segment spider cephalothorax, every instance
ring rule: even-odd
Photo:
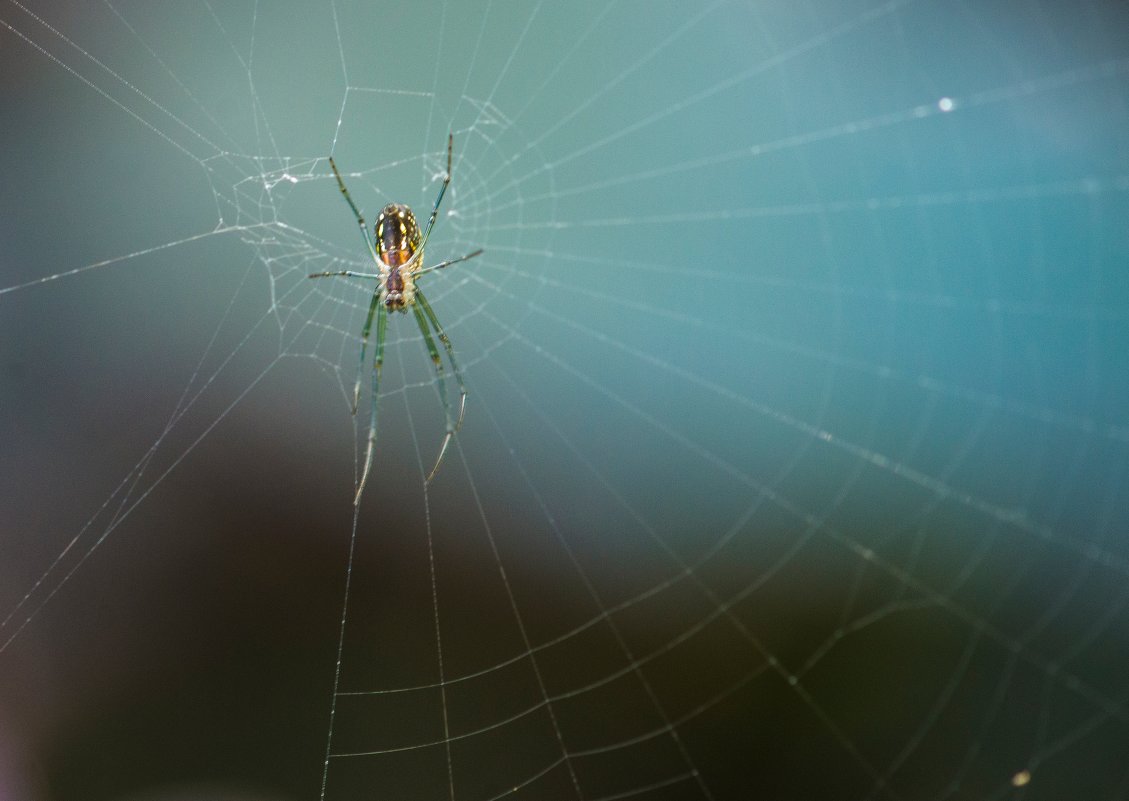
[[[405,204],[387,204],[377,218],[373,231],[376,236],[371,240],[363,217],[350,196],[332,157],[329,162],[341,193],[354,213],[370,255],[374,260],[377,272],[334,271],[311,274],[310,278],[337,276],[354,277],[377,281],[361,336],[360,364],[354,390],[352,410],[355,415],[359,400],[361,377],[364,367],[364,358],[375,315],[377,328],[371,392],[371,417],[364,465],[353,502],[358,504],[370,471],[376,437],[377,404],[388,312],[411,309],[435,367],[447,420],[447,431],[434,466],[427,477],[428,481],[435,475],[450,442],[462,423],[467,393],[450,341],[424,295],[415,285],[416,279],[423,274],[465,261],[482,253],[481,249],[459,258],[423,267],[423,250],[436,220],[439,208],[451,179],[453,136],[448,135],[447,170],[426,227],[422,234],[411,209]],[[457,419],[452,415],[445,384],[443,366],[434,337],[443,345],[460,390],[460,401]]]

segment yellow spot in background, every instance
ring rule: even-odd
[[[1020,771],[1013,776],[1011,780],[1012,785],[1016,787],[1022,787],[1027,785],[1031,779],[1031,773],[1026,769]]]

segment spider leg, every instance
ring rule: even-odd
[[[340,276],[380,280],[382,277],[379,273],[373,274],[350,271],[331,271],[309,274],[307,278],[316,278]],[[445,264],[439,266],[446,266]]]
[[[380,263],[375,249],[368,232],[365,221],[350,195],[331,155],[328,160],[343,196],[352,210],[357,220],[363,238],[370,254],[376,263]]]
[[[377,420],[379,385],[383,359],[388,312],[384,304],[378,303],[379,293],[374,293],[373,307],[378,307],[377,320],[376,351],[372,376],[370,425],[367,440],[364,465],[358,485],[354,501],[354,506],[358,506],[371,469],[377,432]],[[372,311],[370,308],[369,320],[371,324]],[[365,337],[368,333],[368,328],[366,324]]]
[[[461,427],[465,414],[466,401],[468,393],[449,338],[442,327],[430,304],[417,286],[415,298],[418,306],[422,309],[444,348],[459,387],[460,396],[458,416],[453,426],[451,426],[449,404],[446,398],[445,387],[441,385],[448,422],[448,429],[435,464],[427,478],[429,482],[437,471],[453,436]],[[438,366],[438,355],[434,348],[434,344],[430,337],[425,336],[433,359]]]
[[[437,270],[459,263],[466,261],[483,253],[483,249],[479,249],[471,253],[461,257],[439,263],[417,271],[414,274],[415,277]]]
[[[447,167],[444,179],[436,199],[427,225],[419,245],[412,258],[401,269],[405,269],[422,255],[436,220],[440,206],[448,186],[451,181],[451,172],[453,141],[453,134],[449,133],[447,153]]]
[[[382,287],[378,287],[373,293],[362,334],[362,344],[354,390],[352,409],[352,414],[356,414],[359,401],[360,386],[365,366],[365,354],[375,312],[379,306],[383,312],[384,306],[380,303]],[[378,343],[381,338],[380,329],[381,324],[378,317]]]
[[[443,405],[446,421],[446,433],[436,461],[425,481],[430,481],[439,467],[449,443],[457,427],[453,422],[441,358],[427,321],[418,303],[411,305],[418,326],[422,334],[435,369],[439,384],[439,392]]]

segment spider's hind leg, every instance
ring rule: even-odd
[[[422,253],[426,245],[437,218],[439,209],[443,199],[451,180],[451,170],[453,146],[453,134],[449,133],[447,152],[446,173],[435,201],[427,224],[425,229],[417,252]]]
[[[341,193],[356,217],[360,230],[362,236],[369,252],[373,259],[379,264],[379,260],[373,243],[370,238],[364,218],[349,193],[331,155],[328,160],[339,187]]]

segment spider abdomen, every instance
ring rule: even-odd
[[[402,204],[387,204],[377,218],[375,228],[377,253],[383,263],[389,267],[393,268],[405,265],[415,255],[421,244],[421,236],[418,225],[410,208]]]

